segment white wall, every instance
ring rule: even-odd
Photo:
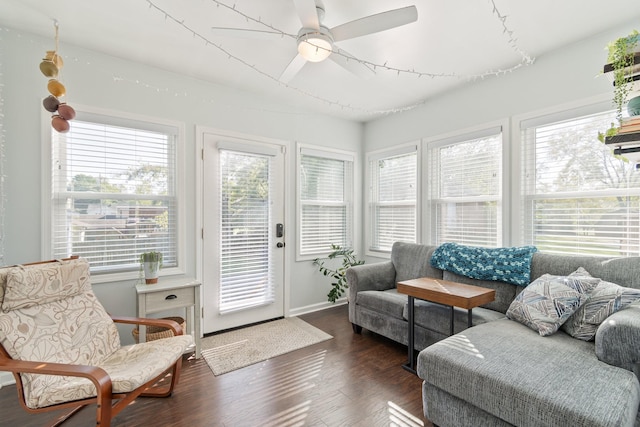
[[[626,26],[595,35],[579,42],[538,57],[534,64],[505,75],[471,83],[457,90],[446,93],[431,100],[419,108],[366,123],[364,134],[364,151],[368,152],[393,146],[405,142],[431,138],[489,123],[505,120],[511,120],[514,116],[539,112],[563,106],[575,106],[584,102],[606,99],[612,95],[612,86],[607,77],[600,74],[607,57],[606,47],[609,42],[630,33],[638,23],[632,21]],[[510,135],[505,134],[508,143],[513,144]],[[369,257],[370,262],[380,260]]]
[[[231,88],[205,82],[61,43],[59,50],[66,62],[60,79],[67,86],[67,103],[180,121],[185,124],[186,183],[185,187],[186,211],[186,273],[196,275],[196,248],[199,243],[199,232],[195,229],[196,215],[195,182],[196,176],[195,129],[196,125],[287,141],[294,147],[296,141],[330,147],[361,151],[362,124],[306,112]],[[43,115],[42,99],[48,95],[46,88],[47,80],[39,71],[38,65],[46,50],[52,48],[53,40],[14,30],[0,27],[0,82],[4,99],[5,179],[5,265],[36,260],[42,258],[41,235],[41,122]],[[310,261],[296,263],[291,255],[289,265],[291,276],[296,279],[290,281],[290,307],[292,312],[303,311],[314,305],[325,303],[330,284],[328,280],[315,271]],[[94,290],[107,309],[115,315],[135,315],[135,293],[132,281],[94,284]],[[288,170],[291,205],[295,207],[295,155],[291,152]],[[292,207],[290,214],[291,223],[287,224],[288,248],[295,248],[295,211]]]

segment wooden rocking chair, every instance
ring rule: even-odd
[[[109,427],[112,418],[139,396],[169,397],[178,381],[183,354],[193,343],[192,337],[183,333],[181,326],[170,320],[109,316],[91,289],[88,261],[74,257],[69,259],[28,264],[0,269],[0,371],[13,372],[21,405],[27,412],[41,412],[73,407],[70,412],[54,420],[50,425],[59,425],[87,405],[96,404],[96,426]],[[151,326],[164,326],[174,331],[174,337],[122,347],[115,322]],[[166,384],[158,385],[161,380]]]

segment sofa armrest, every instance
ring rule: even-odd
[[[355,297],[357,292],[369,290],[385,290],[394,288],[396,286],[395,279],[395,268],[391,261],[354,266],[347,269],[346,274],[350,301],[355,301]]]
[[[608,317],[600,326],[597,331],[595,339],[595,348],[598,359],[608,364],[630,370],[640,377],[640,305],[634,304]]]

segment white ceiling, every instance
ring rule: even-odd
[[[59,24],[61,44],[71,44],[190,76],[260,94],[297,107],[354,120],[367,121],[379,116],[414,106],[434,95],[477,80],[477,76],[488,72],[491,78],[500,78],[498,71],[518,66],[527,56],[533,58],[591,35],[640,18],[640,2],[635,0],[397,0],[392,2],[383,0],[323,0],[326,12],[323,23],[329,28],[369,15],[414,4],[418,11],[418,21],[404,26],[336,44],[362,61],[379,65],[369,78],[356,77],[332,61],[309,63],[286,85],[278,81],[279,76],[297,52],[295,39],[285,36],[257,38],[222,35],[211,27],[238,27],[266,30],[261,24],[252,22],[252,17],[285,33],[294,34],[302,27],[292,0],[112,0],[99,2],[83,0],[0,0],[0,25],[53,38],[55,19]],[[422,76],[403,71],[415,71]]]

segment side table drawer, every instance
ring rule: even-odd
[[[152,292],[145,294],[146,302],[146,312],[152,312],[175,308],[179,308],[195,304],[195,288],[180,289],[176,289],[158,292]]]

